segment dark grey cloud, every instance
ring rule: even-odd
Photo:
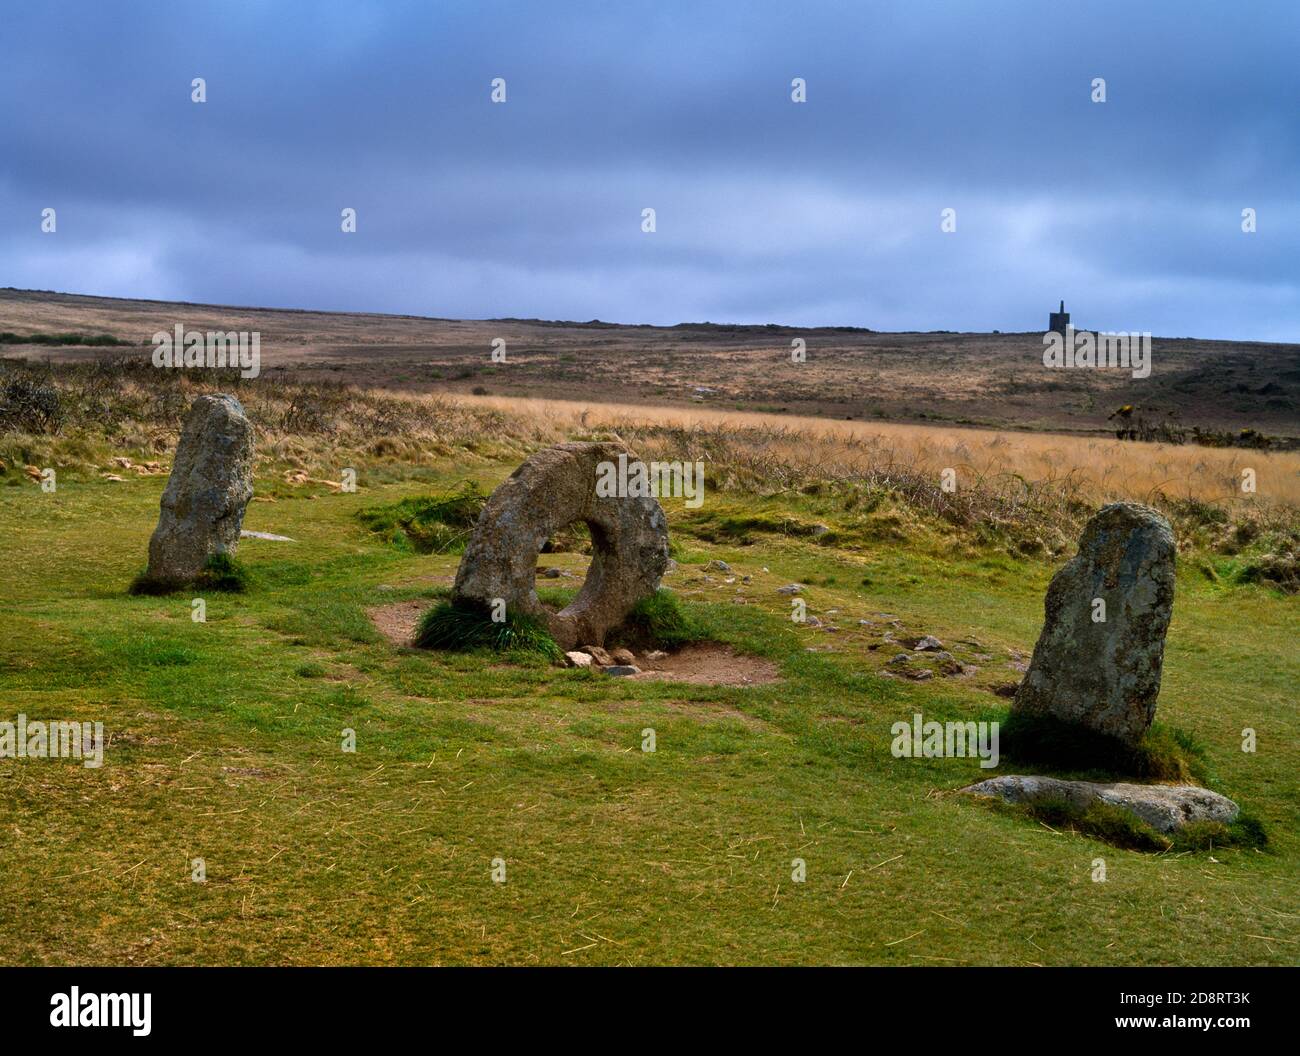
[[[661,322],[701,319],[932,329],[1034,329],[1059,296],[1088,324],[1162,334],[1293,340],[1300,331],[1300,208],[1297,204],[1300,9],[1288,0],[1252,4],[1132,2],[961,4],[899,0],[865,3],[656,3],[50,3],[7,11],[0,57],[0,284],[131,296],[475,317],[509,315]],[[487,88],[493,76],[507,78],[509,103],[492,105]],[[41,235],[38,215],[47,206],[58,208],[59,233]],[[339,233],[339,209],[358,209],[358,234]],[[809,102],[790,103],[790,78],[807,78]],[[206,77],[209,102],[190,103],[189,82]],[[1242,208],[1258,210],[1258,234],[1240,232]],[[940,233],[939,211],[957,209],[957,233]],[[1107,78],[1107,103],[1089,101],[1090,81]],[[641,233],[640,210],[656,208],[658,232]]]

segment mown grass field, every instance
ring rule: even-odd
[[[64,481],[53,495],[28,482],[0,488],[0,717],[102,720],[112,740],[102,769],[49,760],[0,760],[0,951],[5,964],[1295,964],[1300,958],[1300,732],[1297,598],[1262,586],[1228,585],[1182,561],[1158,717],[1204,742],[1218,784],[1267,826],[1270,848],[1159,855],[1126,851],[945,793],[988,775],[974,760],[894,759],[889,728],[895,720],[997,717],[1006,703],[965,678],[912,683],[888,677],[856,619],[885,611],[947,642],[973,635],[1012,681],[1006,651],[1032,649],[1054,561],[983,552],[956,540],[855,537],[856,516],[799,496],[763,499],[765,509],[826,520],[842,545],[760,532],[725,543],[707,525],[753,508],[742,496],[714,495],[695,513],[666,501],[681,567],[666,581],[717,638],[780,664],[780,682],[744,688],[637,682],[485,656],[399,650],[374,631],[367,608],[427,596],[450,583],[457,557],[412,555],[366,534],[357,510],[476,479],[489,488],[516,464],[466,454],[403,479],[362,479],[358,495],[258,486],[278,500],[251,503],[244,527],[292,536],[296,543],[244,542],[239,555],[254,577],[248,594],[207,596],[207,623],[190,620],[190,596],[128,598],[125,587],[142,568],[165,477]],[[810,615],[837,609],[838,634],[793,624],[780,584],[803,581]],[[708,558],[724,558],[749,585],[701,572]],[[580,573],[585,559],[560,553],[546,559]],[[1243,727],[1258,731],[1256,753],[1241,751]],[[192,859],[205,859],[207,883],[191,882]],[[791,882],[792,859],[807,861],[806,883]],[[356,753],[340,750],[345,727],[357,731]],[[492,859],[506,860],[506,883],[492,882]],[[1107,882],[1093,882],[1094,859],[1105,858]],[[644,729],[656,731],[656,752],[641,751]]]

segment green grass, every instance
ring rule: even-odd
[[[671,591],[661,589],[653,595],[638,602],[622,627],[616,629],[611,637],[614,643],[635,648],[674,650],[688,644],[707,640],[709,635],[699,618],[688,612]]]
[[[548,660],[559,661],[563,653],[544,625],[534,618],[508,613],[498,622],[488,612],[442,600],[422,617],[416,635],[416,644],[423,648],[455,651],[486,650],[500,653],[515,652],[535,655]]]
[[[1075,773],[1096,779],[1139,779],[1147,781],[1206,784],[1210,779],[1206,748],[1190,733],[1158,723],[1152,725],[1138,745],[1133,746],[1081,726],[1050,717],[1012,711],[1000,724],[1001,754],[1009,761],[1026,766]]]
[[[174,581],[149,576],[147,572],[142,572],[133,579],[128,588],[128,593],[135,595],[158,596],[171,594],[184,590],[194,592],[206,592],[241,593],[249,589],[249,574],[246,568],[229,553],[222,551],[210,556],[197,576],[187,581]]]
[[[367,508],[357,512],[358,520],[379,538],[403,550],[421,554],[462,552],[487,498],[475,482],[469,480],[454,491],[437,495],[425,495],[405,498],[397,502]]]
[[[894,759],[889,728],[899,719],[977,719],[1006,708],[986,687],[1016,677],[1007,650],[1029,651],[1038,634],[1051,563],[980,551],[931,534],[903,540],[835,513],[822,495],[763,501],[763,515],[831,526],[863,544],[829,546],[809,536],[763,531],[715,543],[687,531],[694,512],[666,503],[682,566],[666,579],[680,613],[708,637],[777,664],[780,682],[744,687],[620,680],[486,651],[398,649],[377,633],[367,613],[378,606],[435,604],[457,569],[455,555],[407,551],[358,522],[358,512],[457,489],[466,459],[448,456],[441,472],[368,484],[357,494],[277,494],[278,502],[250,504],[245,527],[292,536],[296,544],[244,540],[237,556],[251,578],[246,593],[207,595],[207,622],[192,622],[188,594],[128,596],[122,588],[143,563],[164,480],[148,477],[112,484],[61,475],[57,494],[26,483],[0,489],[0,717],[102,720],[112,740],[99,770],[68,761],[0,760],[0,812],[7,832],[0,890],[3,961],[22,964],[1293,964],[1300,941],[1300,722],[1294,600],[1266,587],[1209,582],[1192,564],[1181,567],[1157,719],[1197,743],[1214,788],[1233,797],[1269,836],[1266,850],[1207,832],[1191,853],[1119,848],[1078,826],[1054,827],[942,793],[993,775],[971,759]],[[886,676],[879,613],[897,614],[910,633],[932,633],[980,668],[978,675],[916,683]],[[840,626],[835,634],[792,622],[780,585],[801,581],[809,613]],[[474,458],[486,489],[515,466]],[[559,552],[546,559],[580,576],[587,559]],[[711,557],[731,562],[737,581],[703,570]],[[193,858],[205,859],[208,883],[190,882]],[[1089,879],[1097,856],[1107,859],[1107,883]],[[507,883],[490,880],[495,857],[507,861]],[[791,882],[793,859],[806,862],[807,882]],[[1243,728],[1256,731],[1257,751],[1242,752]],[[78,927],[49,927],[75,907]],[[344,729],[355,731],[356,752],[342,751]],[[655,730],[656,752],[642,751],[645,729]]]

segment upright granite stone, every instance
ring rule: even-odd
[[[1170,621],[1175,583],[1175,540],[1169,524],[1155,509],[1122,501],[1105,507],[1088,522],[1081,537],[1078,554],[1055,575],[1046,594],[1046,619],[1026,675],[1014,697],[1013,712],[1054,717],[1136,745],[1153,721],[1160,684],[1165,635]]]
[[[161,500],[161,516],[149,543],[149,561],[146,578],[157,583],[180,584],[195,578],[211,555],[236,551],[245,509],[253,493],[253,428],[236,397],[222,394],[196,398],[183,426],[169,480]]]
[[[504,601],[506,613],[530,616],[545,622],[562,649],[568,651],[580,643],[604,644],[605,634],[623,621],[637,602],[655,593],[669,560],[667,521],[654,496],[602,496],[596,490],[601,464],[617,464],[620,455],[632,457],[624,445],[608,441],[557,444],[532,456],[492,493],[480,516],[458,568],[451,601],[490,612],[498,600]],[[535,590],[537,554],[556,533],[578,520],[590,528],[593,554],[585,582],[574,600],[559,613],[551,614],[541,604]]]

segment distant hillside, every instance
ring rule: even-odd
[[[233,307],[123,299],[0,289],[0,330],[17,337],[0,346],[0,355],[33,358],[101,358],[123,355],[127,348],[21,344],[22,336],[81,334],[102,339],[104,334],[145,350],[153,333],[182,324],[192,329],[259,331],[264,373],[290,372],[404,390],[581,399],[597,402],[660,404],[706,403],[723,407],[852,419],[971,425],[1112,435],[1120,427],[1138,428],[1154,438],[1192,438],[1194,429],[1222,443],[1262,435],[1300,443],[1300,345],[1156,337],[1149,378],[1135,380],[1127,370],[1048,370],[1042,364],[1042,333],[882,333],[864,329],[685,323],[670,327],[510,319],[472,321],[372,314]],[[505,362],[492,361],[493,341],[505,340]],[[794,341],[804,345],[804,362],[791,361]]]

